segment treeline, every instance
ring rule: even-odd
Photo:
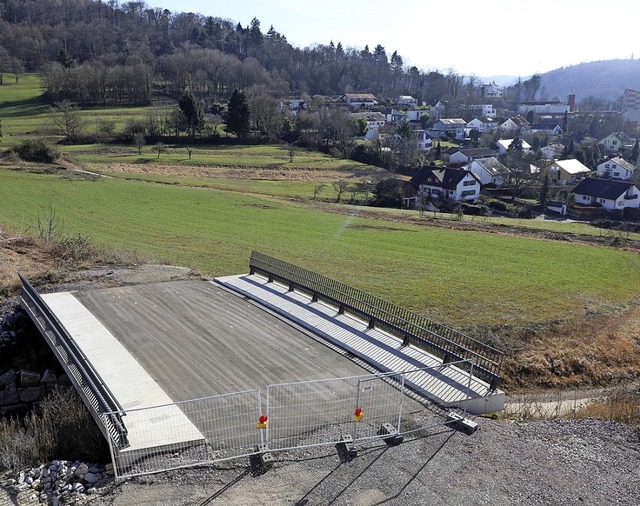
[[[265,32],[256,18],[246,28],[230,20],[190,13],[174,13],[165,9],[151,8],[141,1],[126,2],[91,0],[0,0],[0,75],[13,73],[18,78],[22,71],[42,71],[52,100],[67,98],[83,103],[139,103],[148,101],[150,80],[162,92],[178,95],[188,87],[201,99],[213,101],[228,98],[233,90],[259,84],[265,85],[273,95],[337,95],[349,92],[371,92],[382,100],[409,93],[421,102],[434,103],[446,96],[451,102],[477,100],[480,82],[452,72],[422,71],[415,67],[406,68],[402,56],[394,51],[390,55],[382,45],[362,49],[344,48],[340,42],[304,48],[294,47],[272,27]],[[128,89],[123,82],[126,77],[134,82]]]

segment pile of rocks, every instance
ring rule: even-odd
[[[97,488],[112,480],[113,472],[112,464],[103,465],[59,460],[55,460],[47,464],[22,472],[15,478],[10,478],[3,483],[4,487],[21,496],[26,495],[33,500],[38,500],[44,504],[50,504],[54,506],[76,502],[80,502],[89,495],[95,494]]]
[[[0,415],[6,415],[23,414],[31,410],[35,404],[42,400],[48,393],[61,387],[67,387],[72,384],[66,374],[57,375],[53,370],[47,369],[41,374],[35,371],[22,369],[20,370],[10,370],[0,375]]]

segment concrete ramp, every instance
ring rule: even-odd
[[[409,388],[420,395],[431,400],[444,407],[459,407],[476,414],[498,411],[504,408],[505,394],[499,390],[492,391],[488,383],[454,366],[444,365],[440,359],[412,345],[404,345],[400,339],[376,328],[369,328],[366,322],[347,314],[339,314],[337,308],[317,301],[300,292],[290,291],[288,287],[268,280],[260,276],[247,274],[217,278],[216,281],[264,306],[284,318],[296,323],[334,345],[339,347],[382,372],[414,371],[418,369],[431,368],[427,371],[412,372],[406,375]]]
[[[123,419],[128,432],[129,446],[118,453],[122,456],[129,455],[138,458],[148,453],[157,452],[161,448],[192,443],[204,443],[205,437],[154,380],[117,339],[70,292],[41,295],[43,299],[79,346],[98,374],[107,385],[127,415]],[[163,406],[161,410],[140,409]]]

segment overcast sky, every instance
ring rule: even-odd
[[[341,42],[343,46],[361,49],[367,44],[371,50],[378,44],[383,45],[389,57],[396,49],[409,66],[414,65],[422,70],[445,70],[452,68],[462,74],[482,77],[499,75],[526,76],[584,62],[613,59],[640,58],[640,0],[443,0],[326,0],[313,2],[304,0],[150,0],[146,3],[153,7],[167,8],[173,12],[193,12],[232,20],[246,27],[255,16],[259,20],[264,34],[271,25],[293,45],[298,47]]]

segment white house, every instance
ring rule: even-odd
[[[591,170],[576,159],[569,159],[565,160],[556,160],[547,166],[546,169],[558,182],[563,184],[572,183],[589,174]]]
[[[510,172],[508,168],[501,163],[496,157],[490,157],[491,158],[473,159],[467,167],[480,181],[483,185],[492,184],[499,186],[503,185]]]
[[[497,115],[497,112],[495,108],[492,104],[473,104],[468,106],[469,109],[480,116],[495,119]]]
[[[414,177],[412,177],[411,182],[418,190],[418,195],[433,199],[446,199],[455,201],[474,200],[479,197],[481,186],[479,179],[470,171],[463,169],[446,168],[436,167],[422,167]]]
[[[510,118],[509,118],[499,125],[499,128],[508,132],[517,132],[524,133],[530,131],[530,125],[526,119],[521,116],[515,116]]]
[[[505,154],[514,139],[501,139],[496,142],[497,148],[500,155]],[[531,145],[526,142],[527,141],[522,140],[522,144],[523,152],[527,152],[531,149]]]
[[[484,159],[494,157],[497,155],[496,151],[489,148],[462,148],[457,150],[449,155],[449,164],[456,164],[460,165],[469,163],[475,159]]]
[[[597,173],[610,178],[629,180],[633,177],[636,167],[631,163],[619,157],[615,157],[606,160],[597,165],[596,169]]]
[[[379,138],[379,129],[386,124],[386,120],[385,116],[381,113],[377,112],[364,112],[362,113],[352,113],[351,116],[354,121],[359,121],[357,120],[364,119],[367,123],[367,131],[364,138],[371,140]]]
[[[431,130],[432,137],[437,138],[444,136],[453,137],[457,139],[463,139],[465,135],[466,120],[459,118],[442,118],[435,122]]]
[[[635,141],[622,132],[617,132],[611,134],[604,138],[599,141],[599,144],[603,145],[607,154],[614,154],[619,153],[626,149],[632,149]]]
[[[370,94],[346,94],[342,96],[342,100],[347,104],[354,110],[368,108],[378,105],[378,103],[374,95]]]
[[[411,96],[405,95],[400,95],[396,101],[396,105],[401,106],[413,107],[417,107],[418,103],[417,99]]]
[[[426,152],[430,152],[432,147],[433,142],[427,131],[422,129],[418,129],[414,131],[416,137],[417,149]]]
[[[494,80],[494,82],[487,84],[483,84],[481,88],[482,92],[482,96],[486,98],[503,98],[503,89],[497,85]]]
[[[622,210],[627,207],[632,208],[636,208],[640,207],[640,191],[632,182],[598,178],[585,178],[571,191],[575,194],[576,204],[581,205],[599,205],[610,211],[617,210]]]
[[[475,118],[467,123],[466,128],[467,132],[470,132],[472,130],[476,130],[481,133],[495,129],[498,127],[498,123],[495,119],[489,118]]]

